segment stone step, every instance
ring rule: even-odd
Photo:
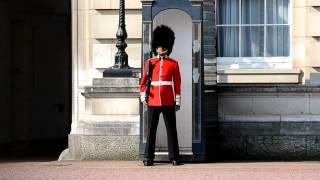
[[[93,86],[97,86],[112,87],[135,87],[139,86],[139,78],[94,78],[93,81]]]

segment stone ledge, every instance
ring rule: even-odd
[[[112,78],[94,78],[93,81],[93,85],[99,86],[116,87],[139,87],[139,79],[137,78],[119,78],[116,77]]]
[[[266,84],[256,85],[250,84],[244,85],[220,84],[219,83],[218,88],[219,93],[319,93],[320,91],[320,86],[316,85],[298,85],[300,84],[294,85],[270,85]]]
[[[316,122],[320,123],[320,115],[316,115],[312,114],[313,115],[281,115],[281,121],[284,122]]]
[[[278,115],[225,115],[224,118],[219,119],[221,123],[222,122],[256,122],[260,122],[258,123],[267,122],[280,122],[281,117]]]
[[[116,98],[120,97],[125,98],[135,97],[139,97],[139,78],[119,78],[116,77],[112,78],[94,78],[93,81],[93,85],[91,86],[87,86],[84,88],[84,92],[81,93],[84,97],[89,98]]]
[[[312,114],[302,114],[304,115],[298,114],[300,115],[225,115],[222,117],[220,117],[219,121],[223,123],[226,122],[235,123],[239,122],[248,123],[252,122],[253,123],[272,122],[315,122],[320,123],[320,115]]]
[[[313,136],[320,136],[320,122],[223,122],[219,124],[219,133],[222,135],[248,136],[267,136],[265,135],[272,136],[290,136],[294,135]]]
[[[139,122],[124,122],[110,121],[100,122],[84,121],[80,121],[79,123],[79,127],[83,129],[83,133],[86,135],[105,136],[128,136],[139,135],[139,126],[140,128]]]
[[[254,83],[262,83],[266,84],[275,83],[283,83],[287,84],[292,83],[297,84],[295,83],[300,83],[300,76],[302,73],[300,70],[296,69],[275,69],[267,70],[263,69],[259,70],[239,69],[235,70],[219,70],[217,71],[218,77],[218,83],[249,83],[247,84]]]
[[[86,87],[85,92],[81,93],[84,97],[89,98],[131,98],[135,97],[138,98],[139,96],[139,88],[135,88],[129,89],[131,88],[116,88],[100,87],[96,87],[94,88],[87,88]]]
[[[78,114],[80,115],[79,122],[82,121],[90,122],[95,123],[112,122],[137,122],[139,125],[140,120],[140,116],[139,114],[133,115],[115,114],[100,115],[88,114]]]

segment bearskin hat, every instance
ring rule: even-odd
[[[161,25],[156,27],[153,33],[152,46],[152,50],[155,56],[156,54],[157,56],[156,48],[160,46],[164,48],[168,49],[167,55],[168,53],[168,55],[172,52],[173,44],[174,46],[175,35],[171,28],[168,28],[170,27],[163,25]]]

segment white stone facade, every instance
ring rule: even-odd
[[[116,41],[115,36],[118,24],[118,0],[72,0],[72,52],[73,70],[72,112],[72,126],[71,135],[85,135],[90,132],[85,131],[80,124],[84,122],[105,122],[110,121],[139,123],[140,115],[138,97],[126,98],[113,98],[87,99],[80,93],[84,92],[84,87],[92,85],[93,78],[102,78],[102,69],[109,67],[114,64],[114,56],[117,50],[115,46]],[[291,0],[290,12],[292,20],[290,45],[292,49],[291,68],[264,69],[260,70],[241,69],[237,70],[223,69],[218,71],[218,86],[233,84],[238,85],[245,84],[276,85],[280,84],[305,85],[319,85],[320,71],[320,27],[318,21],[320,17],[319,7],[320,1],[312,0]],[[289,122],[306,121],[320,121],[320,113],[317,107],[320,102],[319,93],[286,93],[282,94],[274,93],[269,94],[254,92],[243,94],[222,92],[218,97],[219,121],[224,122],[276,122],[285,121]],[[128,34],[128,46],[126,50],[129,56],[129,66],[136,68],[141,68],[142,6],[140,0],[126,0],[126,26]],[[133,134],[138,136],[140,131],[136,130]],[[216,68],[208,71],[216,72]]]

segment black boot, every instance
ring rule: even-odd
[[[143,160],[144,167],[145,166],[153,166],[153,160],[151,159],[146,159],[148,160]]]
[[[176,159],[178,160],[174,160],[170,161],[173,163],[171,164],[175,166],[179,165],[183,165],[184,164],[180,161],[182,160],[180,160]]]

